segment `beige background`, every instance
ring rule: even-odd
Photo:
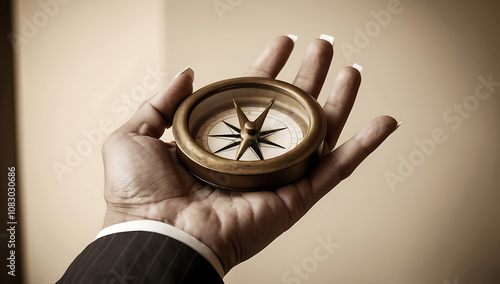
[[[26,272],[29,283],[52,283],[59,278],[76,255],[93,240],[101,226],[105,205],[102,197],[103,177],[100,145],[109,132],[125,121],[143,100],[168,83],[177,72],[190,65],[195,71],[195,89],[223,78],[241,76],[258,54],[275,36],[292,33],[299,36],[294,52],[279,78],[292,81],[309,42],[323,33],[335,36],[335,58],[320,100],[324,102],[339,68],[356,62],[364,67],[363,80],[358,99],[341,140],[345,141],[376,115],[389,114],[403,122],[402,127],[348,179],[331,192],[297,224],[257,256],[233,269],[224,279],[227,283],[500,283],[500,221],[499,190],[500,86],[493,87],[490,97],[480,100],[474,97],[480,76],[500,82],[500,22],[498,1],[412,1],[408,0],[332,1],[266,0],[154,1],[111,0],[107,1],[15,1],[18,98],[20,161],[23,189],[23,216]],[[316,248],[328,240],[338,246],[319,259]],[[376,23],[376,15],[389,8],[391,17],[381,24]],[[391,187],[386,175],[401,176]],[[366,28],[369,34],[363,41],[358,32]],[[461,115],[455,111],[464,102],[467,108]],[[425,154],[415,141],[428,146]],[[293,274],[299,266],[303,274]]]

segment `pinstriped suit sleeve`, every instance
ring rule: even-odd
[[[219,275],[210,263],[202,256],[190,247],[179,241],[161,234],[150,232],[136,231],[118,233],[105,236],[98,239],[85,248],[83,252],[74,260],[58,283],[163,283],[182,284],[195,283],[222,284],[223,282]]]

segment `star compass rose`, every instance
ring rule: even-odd
[[[209,135],[209,137],[223,139],[230,141],[229,143],[213,152],[215,154],[238,147],[235,158],[238,161],[249,148],[259,160],[264,160],[264,156],[262,152],[261,146],[265,146],[274,148],[285,149],[283,146],[269,140],[269,137],[283,130],[288,129],[285,127],[262,131],[261,130],[265,120],[274,101],[274,98],[264,110],[254,121],[250,121],[234,100],[233,101],[236,111],[239,124],[239,128],[236,126],[231,124],[226,121],[222,121],[231,133],[225,134],[215,134]]]

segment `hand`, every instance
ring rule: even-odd
[[[173,80],[168,87],[144,103],[133,117],[109,137],[102,148],[105,168],[105,199],[108,204],[104,227],[126,221],[145,219],[165,222],[188,233],[209,247],[218,257],[226,273],[234,266],[255,255],[295,223],[320,199],[342,180],[349,176],[358,165],[396,129],[396,122],[392,117],[383,116],[372,121],[356,135],[332,152],[354,102],[361,79],[359,72],[354,68],[346,67],[339,73],[330,96],[324,107],[328,125],[323,157],[311,173],[295,182],[272,191],[241,192],[210,188],[197,180],[185,170],[177,159],[175,143],[166,143],[159,139],[166,128],[171,126],[173,115],[179,103],[192,92],[193,70],[188,69]],[[325,40],[317,39],[311,43],[293,84],[317,98],[324,82],[333,56],[333,46]],[[266,48],[245,75],[275,78],[286,62],[293,48],[293,41],[284,36],[277,38]]]

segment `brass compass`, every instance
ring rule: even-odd
[[[201,88],[183,101],[175,113],[173,123],[173,133],[177,146],[177,153],[180,160],[189,171],[200,180],[217,187],[247,191],[271,189],[292,182],[308,172],[319,158],[326,132],[326,120],[323,112],[316,100],[299,88],[282,81],[258,77],[244,77],[220,81]]]

